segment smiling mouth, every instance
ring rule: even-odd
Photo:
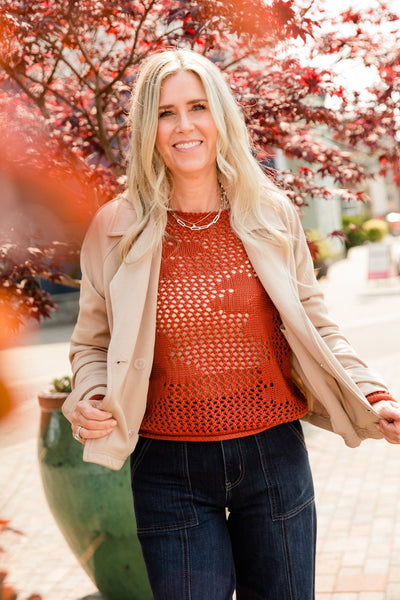
[[[203,143],[200,141],[195,141],[191,142],[187,142],[174,144],[173,147],[177,148],[178,149],[187,149],[192,148],[196,146],[198,146]]]

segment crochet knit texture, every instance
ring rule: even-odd
[[[141,435],[162,439],[202,441],[227,439],[252,434],[282,423],[292,421],[305,415],[307,408],[306,400],[292,382],[290,372],[290,349],[280,329],[281,321],[279,314],[253,270],[242,243],[230,227],[229,210],[224,210],[217,223],[201,231],[186,230],[169,215],[167,229],[168,236],[164,240],[158,295],[155,352],[148,396],[147,410],[140,431]],[[184,218],[193,222],[202,218],[199,213],[177,213]]]

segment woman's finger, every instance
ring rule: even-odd
[[[94,430],[88,429],[84,427],[80,427],[79,433],[80,441],[83,443],[89,439],[98,439],[106,436],[110,434],[113,428],[114,427],[108,428],[110,429],[98,430]]]
[[[79,401],[71,417],[71,422],[73,435],[76,440],[84,444],[87,439],[97,439],[109,435],[118,422],[113,417],[112,413],[101,409],[101,401],[93,399]]]
[[[115,419],[111,418],[105,420],[91,419],[87,419],[82,416],[77,424],[89,430],[94,431],[98,430],[99,431],[112,430],[117,423]]]
[[[377,426],[379,430],[383,435],[388,442],[394,444],[400,444],[400,421],[396,420],[397,421],[389,421],[385,419],[381,419],[381,420]]]
[[[71,416],[71,422],[79,425],[82,419],[88,420],[101,421],[105,421],[112,418],[112,413],[104,410],[100,408],[101,404],[99,401],[93,400],[83,400],[78,402]]]

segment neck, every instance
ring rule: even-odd
[[[186,212],[208,212],[220,209],[220,190],[218,184],[217,176],[215,173],[215,177],[209,178],[205,181],[196,180],[186,181],[178,181],[174,180],[174,187],[173,194],[171,198],[171,209]]]

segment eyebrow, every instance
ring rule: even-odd
[[[192,105],[196,104],[200,102],[207,102],[209,101],[205,98],[201,98],[197,99],[194,99],[187,102],[188,105]],[[174,107],[174,104],[167,104],[165,105],[161,105],[160,104],[159,109],[166,109]]]

